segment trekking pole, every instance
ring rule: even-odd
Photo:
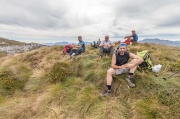
[[[176,74],[180,72],[180,70],[176,72],[169,76],[165,78],[162,79],[166,80],[168,78],[169,78]]]
[[[156,78],[157,77],[167,72],[172,70],[172,68],[171,68],[166,71],[162,72],[159,74],[155,74]]]

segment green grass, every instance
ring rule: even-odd
[[[71,118],[76,119],[133,119],[179,119],[180,115],[179,113],[180,101],[180,91],[179,93],[180,85],[179,74],[176,75],[165,81],[161,79],[167,76],[179,68],[179,60],[177,60],[180,55],[179,48],[170,47],[162,45],[150,44],[144,43],[146,44],[139,44],[136,46],[130,46],[129,51],[135,53],[142,50],[149,50],[152,61],[154,65],[163,64],[161,72],[166,71],[171,67],[175,67],[173,71],[169,71],[161,76],[155,77],[151,70],[136,71],[134,79],[136,86],[135,88],[129,88],[125,80],[126,74],[119,75],[113,78],[112,89],[112,96],[103,98],[98,95],[103,92],[106,87],[106,74],[111,65],[111,57],[107,55],[104,56],[102,60],[98,60],[99,50],[88,46],[86,52],[76,57],[77,60],[62,55],[62,51],[63,47],[56,46],[44,48],[26,53],[21,54],[12,58],[4,57],[0,63],[0,114],[0,118],[6,118],[10,119],[17,118],[31,118],[47,119],[51,118],[56,119],[67,119]],[[12,84],[7,81],[13,81]],[[11,90],[7,89],[10,87]]]
[[[5,99],[5,98],[1,93],[0,95],[0,103],[2,103]]]
[[[3,57],[7,56],[7,53],[3,51],[0,51],[0,58]]]
[[[165,106],[163,107],[156,98],[151,98],[153,99],[142,99],[137,101],[135,107],[140,114],[141,112],[141,115],[139,115],[139,119],[153,119],[157,118],[166,119],[166,116],[164,115],[165,111],[169,111],[168,110]]]
[[[62,82],[66,80],[69,75],[70,77],[73,73],[73,71],[70,65],[70,64],[62,62],[57,62],[59,63],[55,63],[48,73],[47,76],[49,79],[49,81],[53,83]]]
[[[2,88],[0,91],[2,95],[12,95],[15,91],[16,90],[22,90],[24,86],[24,85],[27,80],[21,80],[19,79],[14,75],[13,74],[11,71],[7,70],[7,71],[0,72],[0,85]]]

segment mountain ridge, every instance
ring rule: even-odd
[[[165,40],[161,40],[157,38],[153,39],[151,39],[145,38],[147,39],[142,39],[144,40],[138,42],[142,43],[149,43],[160,44],[172,46],[178,46],[179,48],[180,44],[180,41],[173,41]]]
[[[21,53],[36,49],[43,47],[44,47],[46,46],[41,44],[35,43],[26,43],[13,40],[6,39],[1,37],[0,40],[0,57],[2,57],[8,55],[13,55],[17,53]]]

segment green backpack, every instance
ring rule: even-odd
[[[137,52],[137,55],[141,57],[141,59],[142,57],[144,61],[138,66],[141,68],[145,68],[152,69],[152,64],[149,54],[147,50],[143,50],[145,51]]]

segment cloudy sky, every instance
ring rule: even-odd
[[[140,40],[147,38],[157,38],[169,40],[176,40],[180,41],[180,0],[0,0],[0,37],[27,42],[36,42],[40,43],[64,41],[75,42],[77,41],[77,36],[81,35],[85,41],[91,41],[99,39],[104,39],[104,35],[109,35],[111,40],[123,40],[125,35],[131,35],[131,30],[135,29],[138,35]]]

